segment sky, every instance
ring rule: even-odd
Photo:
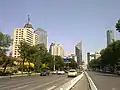
[[[34,28],[34,29],[41,28],[45,29],[48,33],[48,43],[54,42],[62,44],[65,50],[65,54],[67,55],[74,52],[74,46],[82,40],[83,53],[83,57],[85,57],[87,52],[95,52],[100,50],[106,46],[106,30],[114,30],[115,32],[116,37],[119,38],[120,34],[116,33],[115,29],[115,25],[116,21],[120,18],[120,0],[9,0],[11,1],[5,0],[0,0],[0,31],[1,31],[8,34],[12,36],[14,28],[20,28],[24,26],[24,25],[27,21],[27,16],[29,13],[31,20],[31,22]]]

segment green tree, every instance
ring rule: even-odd
[[[62,58],[59,56],[55,56],[55,68],[58,70],[63,70],[65,65],[64,62],[63,58]]]
[[[6,56],[3,58],[4,62],[2,66],[3,68],[4,66],[3,73],[5,73],[7,66],[11,66],[9,67],[15,66],[14,61],[15,59],[10,56]]]
[[[38,53],[38,57],[36,63],[37,61],[37,67],[39,67],[43,64],[46,64],[46,59],[47,61],[46,57],[47,53],[48,53],[46,48],[44,44],[38,44],[37,47]]]
[[[120,59],[120,40],[118,40],[109,45],[103,50],[101,52],[101,60],[102,64],[105,68],[107,66],[111,69],[109,70],[113,70],[115,67],[115,66],[119,64],[120,60],[119,57]]]
[[[31,52],[31,56],[30,56],[32,60],[32,61],[34,64],[34,72],[36,72],[37,68],[37,63],[39,63],[35,61],[40,61],[40,56],[39,52],[37,48],[37,46],[32,46],[30,52]]]
[[[76,69],[77,68],[77,64],[75,60],[72,58],[71,61],[70,65],[69,63],[70,68],[72,68]]]
[[[92,69],[94,70],[99,69],[101,69],[101,64],[102,66],[101,59],[99,57],[98,59],[94,59],[90,61],[88,66]]]
[[[120,19],[119,19],[116,24],[115,26],[117,31],[120,32]]]
[[[4,35],[1,31],[0,34],[0,57],[1,61],[0,62],[4,68],[3,73],[4,73],[8,64],[10,64],[10,58],[7,57],[6,54],[9,49],[8,48],[10,47],[11,43],[11,37],[9,35],[5,34]]]
[[[28,54],[29,48],[27,48],[31,46],[26,42],[25,41],[24,39],[22,42],[21,40],[19,47],[18,45],[20,56],[23,60],[22,67],[22,73],[23,75],[24,67],[24,63],[28,56]]]
[[[0,57],[5,56],[7,51],[8,51],[8,49],[11,44],[11,37],[9,35],[5,34],[4,35],[1,31],[0,33]]]

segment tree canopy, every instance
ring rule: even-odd
[[[118,65],[120,65],[120,40],[118,40],[109,45],[104,49],[102,49],[100,53],[101,55],[101,57],[99,59],[95,60],[91,60],[91,63],[90,61],[89,66],[96,68],[98,67],[96,66],[100,66],[104,68],[105,67],[109,67],[111,69],[116,69],[114,68]]]
[[[120,19],[119,19],[116,24],[115,26],[117,31],[120,32]]]

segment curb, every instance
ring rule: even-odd
[[[54,90],[70,90],[83,76],[84,71],[83,73],[69,81],[56,89]]]
[[[85,74],[88,80],[91,90],[98,90],[98,89],[91,78],[90,77],[86,71]]]
[[[24,74],[22,75],[17,75],[5,76],[0,76],[0,79],[5,78],[9,78],[16,77],[20,77],[29,76],[28,74]],[[31,74],[30,76],[36,75],[40,74],[38,73],[34,74]]]

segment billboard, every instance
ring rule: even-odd
[[[64,58],[64,63],[71,63],[71,60],[73,59],[69,58]]]

